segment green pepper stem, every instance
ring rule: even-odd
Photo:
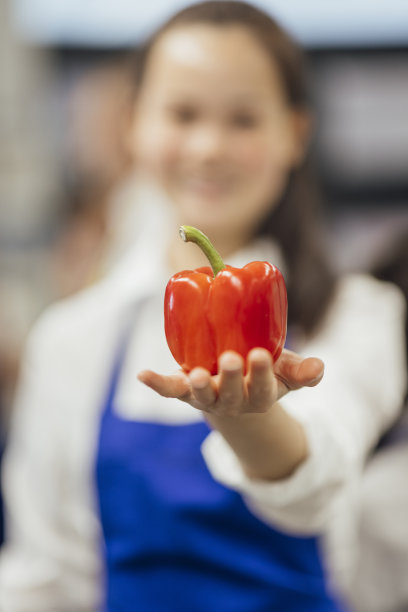
[[[208,259],[215,277],[217,273],[224,269],[225,265],[221,257],[208,238],[208,237],[199,230],[191,226],[182,225],[179,229],[179,233],[184,242],[193,242],[199,246]]]

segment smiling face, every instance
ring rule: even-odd
[[[161,35],[151,51],[138,99],[132,138],[138,166],[158,181],[173,204],[179,222],[196,226],[212,237],[234,235],[241,244],[249,238],[260,221],[279,199],[286,184],[289,172],[302,156],[304,129],[300,116],[287,105],[277,66],[248,28],[241,26],[190,25],[173,28]]]

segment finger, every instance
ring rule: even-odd
[[[284,395],[287,391],[291,390],[298,389],[304,386],[314,386],[318,384],[322,378],[324,373],[324,363],[319,358],[303,358],[292,351],[284,350],[276,363],[274,368],[276,376],[279,382],[279,392],[280,396]]]
[[[324,373],[324,365],[323,361],[317,358],[312,357],[310,358],[305,358],[301,363],[298,368],[298,372],[297,373],[299,382],[301,382],[305,386],[316,386],[320,382],[323,377]]]
[[[271,354],[266,349],[257,348],[250,351],[248,355],[248,395],[249,403],[252,409],[257,412],[266,411],[277,399],[277,381],[274,375],[272,359]]]
[[[193,396],[198,404],[202,405],[204,410],[215,403],[217,396],[216,387],[212,378],[208,370],[198,367],[191,371],[190,376],[189,375]]]
[[[228,415],[235,415],[242,411],[244,400],[244,387],[243,368],[244,364],[241,355],[233,351],[226,351],[219,357],[219,380],[218,395],[219,401],[223,414]]]
[[[162,375],[150,370],[144,370],[137,375],[137,379],[164,397],[181,399],[187,401],[191,395],[191,388],[189,380],[185,373],[181,371],[169,376]]]

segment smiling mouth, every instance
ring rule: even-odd
[[[226,194],[231,191],[232,181],[224,179],[211,179],[205,178],[193,177],[187,179],[184,184],[188,191],[190,191],[199,195],[210,197],[218,197]]]

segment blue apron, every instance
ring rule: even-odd
[[[225,487],[213,479],[202,457],[200,446],[210,430],[204,421],[174,425],[126,420],[115,414],[114,401],[127,346],[127,339],[121,342],[113,365],[110,383],[102,415],[96,464],[96,480],[104,546],[103,555],[105,562],[105,610],[112,612],[335,612],[343,610],[328,591],[317,538],[290,536],[272,528],[251,514],[239,494]]]

